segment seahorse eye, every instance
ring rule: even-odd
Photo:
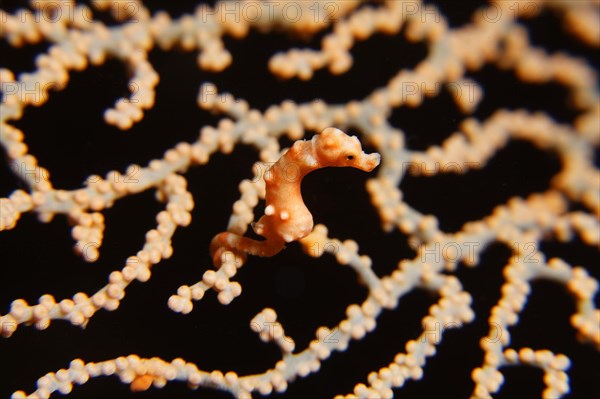
[[[348,155],[347,158],[347,160],[353,160],[354,159],[354,155]]]

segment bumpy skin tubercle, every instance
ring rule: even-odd
[[[221,254],[225,251],[231,251],[242,257],[248,254],[267,257],[275,255],[284,248],[285,244],[305,237],[313,231],[313,217],[305,205],[301,195],[301,182],[305,175],[315,170],[326,167],[352,167],[369,172],[379,165],[381,156],[377,153],[367,154],[362,150],[361,144],[356,136],[349,136],[337,128],[329,127],[309,140],[299,140],[268,170],[264,177],[266,186],[266,203],[265,214],[253,226],[256,233],[266,238],[263,242],[229,232],[224,232],[215,236],[211,242],[210,249],[215,265],[221,265]]]

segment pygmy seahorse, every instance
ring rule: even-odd
[[[243,258],[248,254],[266,257],[275,255],[284,248],[285,244],[305,237],[313,231],[313,218],[303,201],[301,193],[301,183],[304,176],[315,170],[326,167],[352,167],[369,172],[379,165],[381,157],[378,153],[366,154],[362,149],[361,143],[356,136],[349,136],[337,128],[329,127],[309,140],[299,140],[270,167],[264,177],[266,188],[266,202],[265,213],[257,223],[253,224],[254,231],[266,240],[260,241],[228,232],[217,234],[211,242],[210,251],[216,266],[221,265],[221,254],[225,251],[230,251]]]

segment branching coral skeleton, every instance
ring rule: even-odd
[[[172,20],[164,11],[153,15],[138,2],[137,23],[108,27],[101,22],[79,17],[93,14],[87,6],[58,2],[58,7],[74,7],[75,13],[64,12],[52,24],[34,14],[42,12],[43,1],[32,1],[39,10],[16,16],[0,11],[1,37],[15,47],[46,40],[54,44],[36,59],[37,72],[16,76],[7,69],[0,70],[0,80],[22,87],[36,83],[45,90],[42,96],[6,95],[0,107],[0,141],[11,161],[26,166],[15,172],[29,187],[0,200],[0,230],[14,229],[21,214],[34,211],[44,223],[57,214],[69,215],[76,251],[89,262],[97,260],[104,230],[103,211],[125,196],[153,188],[166,208],[156,216],[157,226],[147,233],[143,249],[127,259],[123,268],[110,274],[107,285],[94,294],[77,293],[72,299],[57,300],[46,294],[33,306],[18,298],[0,319],[2,336],[9,338],[22,324],[46,329],[54,319],[85,327],[99,309],[117,310],[130,283],[150,279],[152,267],[173,254],[171,239],[177,227],[190,225],[194,202],[184,175],[188,168],[205,165],[216,151],[228,154],[239,144],[255,146],[262,162],[277,162],[263,180],[240,182],[241,197],[234,205],[227,232],[216,236],[210,247],[217,270],[207,270],[198,284],[180,287],[167,303],[172,310],[187,314],[211,287],[225,305],[241,294],[241,285],[232,280],[248,254],[267,256],[279,252],[285,244],[298,239],[307,255],[319,257],[328,252],[357,273],[370,291],[364,302],[347,306],[346,317],[335,326],[319,328],[307,349],[297,349],[271,309],[264,309],[249,324],[264,342],[273,341],[280,347],[283,358],[262,374],[239,376],[233,371],[205,371],[180,358],[168,362],[159,358],[144,359],[134,355],[94,363],[76,359],[67,368],[41,376],[31,396],[20,390],[12,398],[45,398],[57,391],[64,393],[96,376],[116,375],[134,391],[163,386],[170,381],[186,381],[192,388],[203,386],[227,391],[238,397],[250,397],[252,393],[284,392],[292,380],[316,372],[333,351],[345,351],[352,340],[359,340],[377,327],[377,318],[384,309],[395,309],[402,297],[417,288],[432,291],[440,297],[423,320],[423,334],[407,343],[390,364],[372,372],[345,397],[393,397],[392,389],[422,378],[427,358],[433,356],[442,337],[426,333],[439,325],[458,327],[474,319],[470,295],[452,274],[460,263],[475,267],[482,251],[492,242],[538,242],[548,236],[567,243],[577,234],[588,247],[600,244],[600,173],[594,165],[592,149],[599,146],[600,97],[596,71],[580,59],[534,47],[516,17],[533,18],[544,8],[563,16],[565,25],[580,41],[599,47],[598,4],[593,2],[537,2],[535,7],[513,7],[518,2],[498,1],[475,13],[472,24],[450,30],[445,17],[432,6],[426,14],[406,12],[406,2],[392,0],[361,8],[358,1],[339,1],[337,20],[289,22],[282,17],[272,20],[225,17],[221,7],[200,6],[195,14]],[[202,70],[221,71],[234,61],[221,40],[225,34],[241,40],[251,28],[267,32],[281,29],[310,36],[332,25],[332,31],[323,37],[320,50],[293,50],[273,56],[268,68],[279,77],[309,80],[317,69],[325,68],[337,75],[352,68],[352,46],[376,33],[395,34],[404,26],[407,40],[427,43],[429,55],[412,70],[400,70],[385,87],[377,88],[364,99],[343,104],[282,102],[262,113],[231,94],[218,94],[214,84],[202,85],[198,99],[199,107],[224,116],[217,127],[204,126],[196,142],[179,144],[144,167],[133,165],[139,181],[124,185],[121,172],[110,171],[105,178],[91,175],[84,188],[69,191],[53,188],[48,173],[29,152],[24,133],[8,122],[20,119],[26,106],[41,106],[53,90],[61,90],[69,81],[69,71],[103,63],[107,57],[119,59],[131,69],[131,82],[138,88],[128,101],[119,101],[103,115],[107,123],[126,130],[144,118],[144,111],[153,107],[158,76],[147,57],[154,44],[167,51],[176,46],[199,53],[198,64]],[[480,341],[486,354],[482,365],[473,371],[473,398],[485,398],[498,391],[504,380],[502,367],[528,365],[544,370],[545,397],[557,399],[569,391],[567,356],[549,351],[511,347],[510,328],[515,326],[531,292],[531,280],[546,279],[565,285],[578,307],[570,322],[585,344],[600,348],[600,311],[593,306],[599,283],[582,268],[536,251],[534,265],[524,262],[520,248],[514,248],[514,256],[505,267],[502,295],[489,316],[490,333]],[[460,231],[449,233],[439,230],[436,216],[421,214],[403,199],[399,187],[406,163],[426,166],[408,171],[416,175],[437,165],[465,164],[460,170],[441,168],[451,173],[467,173],[470,168],[483,168],[488,160],[512,139],[526,140],[561,157],[562,167],[546,192],[498,205],[488,217],[465,224]],[[360,253],[356,241],[331,238],[325,225],[314,225],[299,193],[301,176],[321,166],[349,166],[371,172],[380,162],[378,154],[364,155],[359,141],[330,126],[344,130],[354,128],[381,153],[381,166],[366,186],[386,232],[396,228],[407,235],[419,253],[416,258],[402,260],[391,274],[379,278],[372,269],[370,256]],[[499,110],[483,122],[469,117],[484,94],[481,86],[465,77],[466,70],[477,70],[487,63],[513,70],[523,82],[556,82],[568,89],[579,114],[572,126],[561,125],[544,113]],[[467,115],[456,134],[423,152],[406,149],[403,132],[387,122],[393,107],[415,107],[451,83],[476,87],[472,99],[453,91],[457,106]],[[254,219],[253,209],[263,198],[266,202],[265,215],[252,227],[267,240],[258,242],[243,236]],[[432,261],[426,257],[437,245],[452,242],[462,249]],[[277,139],[285,134],[294,141],[303,138],[306,131],[322,132],[309,141],[298,141],[288,150],[281,151]],[[128,2],[92,2],[96,9],[108,8],[122,20]],[[307,16],[311,6],[326,12],[326,3],[298,2]],[[418,93],[406,98],[403,87],[407,83],[417,83]],[[482,16],[504,11],[493,23]],[[569,211],[569,200],[578,203],[583,210]],[[334,343],[323,338],[334,331],[338,336]],[[290,167],[299,171],[286,181]],[[504,333],[496,340],[498,327]]]

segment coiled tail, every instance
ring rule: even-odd
[[[270,257],[275,255],[285,248],[285,242],[282,240],[268,240],[260,241],[256,240],[229,232],[223,232],[216,235],[212,240],[210,246],[210,252],[215,266],[220,266],[223,262],[222,254],[228,251],[232,253],[245,262],[247,254],[264,257]]]

